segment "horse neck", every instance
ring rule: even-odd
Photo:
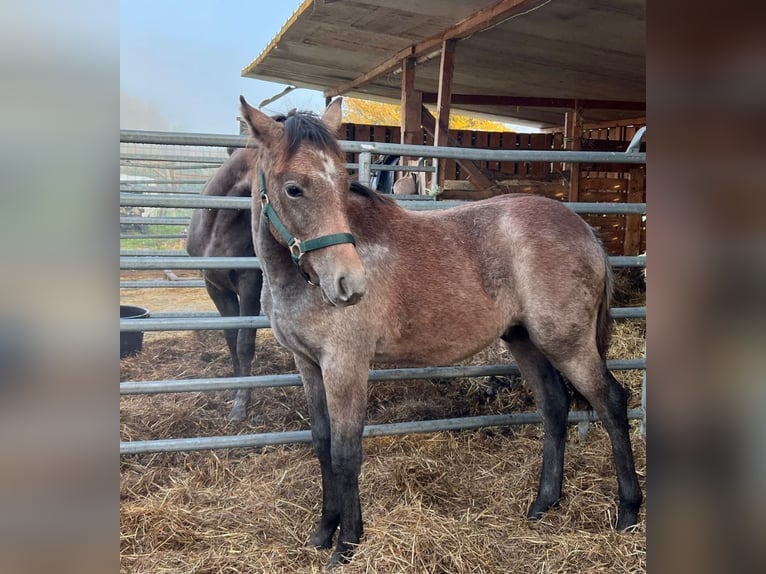
[[[306,283],[298,274],[288,249],[277,241],[271,232],[270,225],[263,217],[260,208],[253,215],[257,224],[254,232],[255,250],[261,263],[262,271],[273,287],[284,287],[291,284],[301,285]],[[254,203],[261,204],[254,199]]]

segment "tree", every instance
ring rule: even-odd
[[[401,105],[389,104],[368,100],[353,98],[344,98],[344,113],[343,118],[345,122],[364,124],[393,126],[400,125],[401,119]],[[503,123],[461,115],[451,114],[450,121],[450,129],[463,130],[505,132],[513,131]],[[431,112],[435,115],[435,109],[427,105]]]

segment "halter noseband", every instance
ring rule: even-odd
[[[259,168],[259,192],[262,205],[262,212],[267,221],[274,227],[280,236],[286,243],[294,263],[305,280],[313,285],[308,275],[299,264],[300,260],[305,253],[334,245],[345,243],[356,245],[353,235],[349,233],[336,233],[302,241],[291,234],[286,228],[270,203],[267,194],[264,171]]]

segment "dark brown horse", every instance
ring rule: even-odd
[[[198,209],[193,211],[187,235],[186,249],[191,256],[232,257],[254,257],[251,226],[252,216],[250,210],[214,209]],[[221,315],[226,317],[259,315],[261,306],[260,301],[263,277],[260,269],[208,269],[203,271],[206,289]],[[251,197],[251,168],[256,156],[255,150],[246,148],[235,150],[203,188],[202,195],[214,196]],[[234,376],[250,376],[255,350],[256,329],[226,329],[224,334],[231,355]],[[245,419],[250,396],[250,389],[242,389],[236,392],[233,406],[229,416],[231,420],[240,421]]]
[[[253,240],[264,272],[263,308],[279,341],[294,353],[308,401],[313,443],[321,467],[323,499],[321,517],[309,544],[330,548],[337,528],[341,528],[328,568],[347,561],[363,532],[358,488],[369,369],[372,361],[414,365],[448,364],[470,356],[500,338],[506,342],[536,400],[544,421],[545,436],[539,490],[527,516],[535,521],[561,498],[565,440],[570,396],[562,375],[593,405],[611,439],[618,483],[619,513],[616,525],[620,530],[636,524],[642,496],[634,466],[627,416],[626,392],[605,366],[610,326],[611,270],[600,242],[583,219],[558,202],[537,196],[502,196],[446,210],[423,212],[403,210],[393,201],[356,184],[349,187],[344,158],[334,136],[341,121],[340,100],[332,102],[320,120],[308,114],[291,114],[280,124],[242,101],[242,113],[258,146],[258,162],[252,166],[259,193],[254,198]]]

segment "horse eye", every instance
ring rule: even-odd
[[[290,197],[295,198],[301,197],[303,195],[303,191],[299,186],[292,184],[287,184],[284,189],[285,193]]]

